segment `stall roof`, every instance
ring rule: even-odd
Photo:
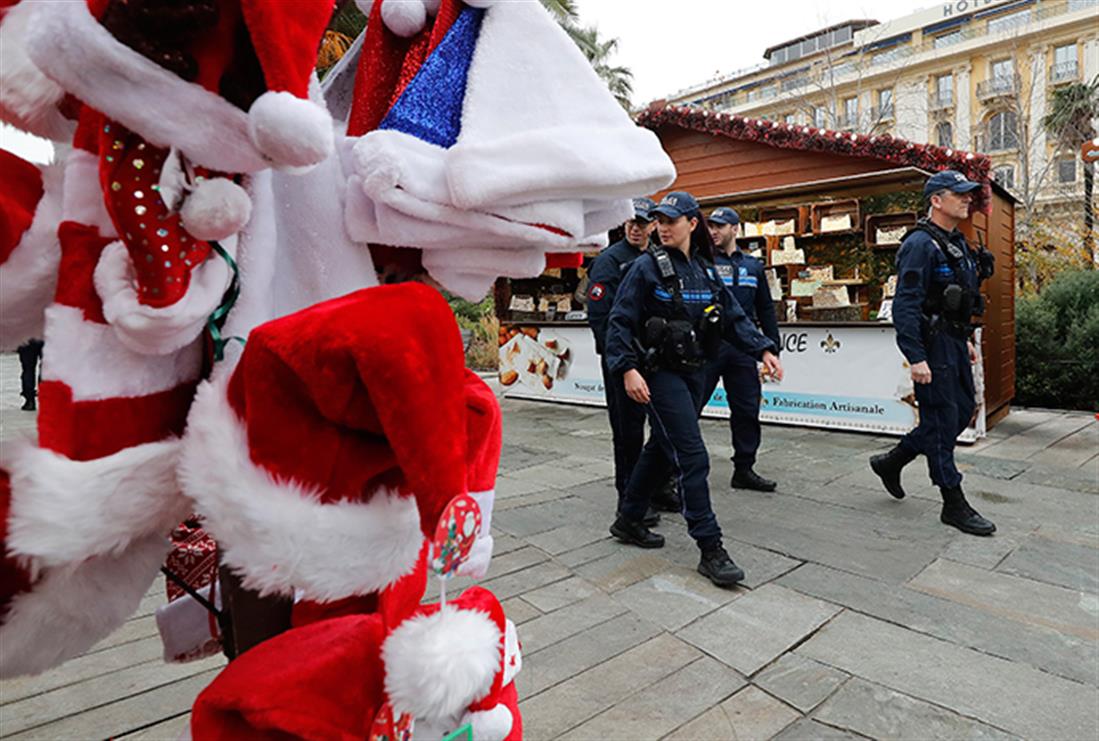
[[[638,116],[638,124],[656,130],[665,125],[780,149],[797,150],[887,162],[902,168],[915,168],[928,173],[949,169],[958,170],[971,180],[982,183],[982,207],[989,202],[991,185],[991,160],[985,155],[904,140],[890,135],[870,136],[760,119],[751,119],[725,113],[716,113],[689,106],[653,105]]]

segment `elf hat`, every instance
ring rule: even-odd
[[[69,93],[160,147],[177,146],[193,163],[226,172],[252,172],[271,167],[309,167],[327,158],[335,148],[332,122],[326,110],[309,99],[317,51],[333,7],[331,0],[300,0],[296,2],[268,3],[257,0],[227,0],[218,3],[217,19],[198,30],[180,52],[195,59],[196,82],[188,82],[118,40],[83,4],[47,3],[36,9],[33,23],[27,29],[27,51],[34,64]],[[220,93],[227,74],[256,63],[262,71],[265,91],[237,90],[247,111],[236,106]],[[242,22],[247,29],[256,59],[248,60],[234,43],[236,30]],[[130,21],[141,24],[142,19],[136,14]],[[101,9],[107,4],[94,0]]]
[[[463,351],[452,311],[437,291],[417,283],[362,290],[254,328],[234,371],[200,387],[189,419],[181,469],[184,490],[195,499],[211,533],[224,549],[224,561],[242,574],[246,586],[264,593],[300,594],[305,599],[324,601],[379,591],[414,569],[425,533],[431,533],[449,499],[466,492],[466,437]]]

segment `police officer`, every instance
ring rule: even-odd
[[[707,364],[703,399],[705,404],[712,395],[719,379],[723,380],[729,408],[734,470],[731,480],[731,487],[769,492],[775,490],[776,482],[764,478],[755,472],[754,465],[761,438],[760,409],[762,388],[755,358],[729,343],[723,343],[716,362]],[[779,349],[781,344],[777,321],[762,261],[742,252],[736,244],[741,219],[733,208],[721,207],[713,211],[708,219],[709,229],[715,245],[714,266],[718,276],[734,296],[746,315],[759,326],[766,337]]]
[[[977,352],[972,340],[973,318],[984,310],[978,282],[992,276],[993,256],[984,249],[973,252],[956,226],[968,217],[974,191],[982,187],[956,171],[944,170],[930,177],[923,190],[930,203],[929,213],[904,238],[897,256],[898,287],[893,302],[893,319],[899,348],[909,362],[919,408],[919,423],[891,451],[870,458],[870,465],[892,497],[904,498],[900,471],[920,453],[927,457],[931,481],[940,488],[943,500],[940,521],[973,535],[991,535],[996,527],[968,504],[961,487],[962,476],[953,461],[956,437],[968,426],[977,404],[971,366]]]
[[[774,344],[757,330],[713,271],[711,238],[693,195],[682,191],[668,194],[654,210],[661,247],[650,247],[646,256],[635,261],[619,289],[609,320],[605,355],[610,372],[621,375],[628,396],[646,407],[652,433],[631,475],[619,516],[610,528],[617,539],[645,548],[662,548],[665,539],[641,524],[654,483],[662,481],[669,463],[674,467],[688,530],[702,551],[698,571],[720,586],[732,586],[745,576],[723,548],[721,531],[711,506],[708,486],[709,460],[697,420],[703,391],[706,356],[715,356],[723,338],[763,361],[767,368],[781,378],[781,367]]]
[[[634,217],[624,224],[624,238],[603,250],[593,262],[588,272],[587,308],[588,320],[594,336],[596,352],[600,355],[604,389],[612,432],[615,464],[615,484],[620,504],[624,495],[627,482],[643,446],[645,414],[644,407],[628,398],[620,374],[611,374],[606,363],[605,348],[608,318],[620,283],[633,262],[643,254],[655,229],[655,223],[650,212],[656,205],[650,198],[638,198],[633,201]],[[672,499],[667,496],[657,498],[658,508],[678,512],[681,506],[672,492]],[[651,526],[660,520],[655,510],[646,513],[645,524]]]

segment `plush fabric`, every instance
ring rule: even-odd
[[[73,123],[62,113],[61,106],[65,91],[44,75],[28,57],[25,43],[28,29],[34,25],[36,11],[45,3],[23,0],[0,10],[0,69],[4,70],[0,78],[0,120],[12,124],[17,128],[47,139],[64,140],[72,135]]]

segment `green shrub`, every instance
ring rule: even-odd
[[[1022,405],[1099,411],[1099,270],[1088,270],[1061,273],[1037,295],[1018,298],[1016,306],[1016,402]]]

